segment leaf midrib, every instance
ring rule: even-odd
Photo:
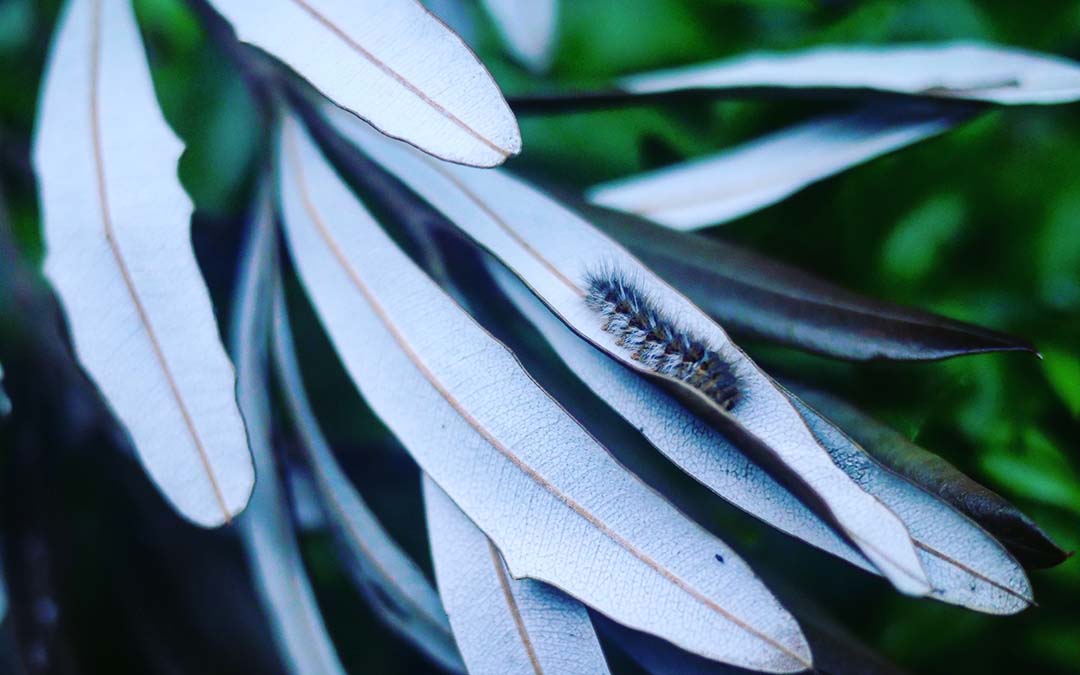
[[[484,535],[484,539],[489,550],[491,560],[507,605],[517,630],[519,636],[526,651],[535,675],[544,675],[540,662],[531,638],[525,625],[516,598],[513,593],[507,573],[500,554],[491,540]]]
[[[537,484],[638,560],[699,602],[734,624],[807,668],[812,668],[812,664],[775,639],[758,630],[728,611],[684,580],[635,547],[628,541],[521,460],[489,432],[444,386],[410,345],[381,304],[348,260],[327,227],[311,198],[293,132],[285,129],[286,145],[304,207],[320,236],[346,274],[406,356],[429,383],[447,402],[484,440]]]
[[[404,76],[359,43],[344,29],[333,22],[330,18],[323,14],[306,0],[293,0],[291,1],[310,16],[383,73],[466,133],[505,159],[513,154],[482,134],[427,94]],[[415,1],[413,0],[397,0],[401,1]]]
[[[502,231],[572,291],[583,297],[585,293],[579,286],[564,274],[477,194],[454,175],[429,158],[421,156],[422,160],[435,172],[447,180],[488,217]],[[870,545],[865,539],[852,532],[848,526],[841,524],[840,529],[853,539],[858,539],[904,575],[921,583],[929,581],[925,579],[925,570],[921,578],[878,547]],[[678,380],[651,371],[632,361],[628,361],[621,357],[616,357],[619,362],[636,371],[654,377],[669,381],[697,396],[701,393]],[[914,550],[915,541],[905,523],[877,495],[861,490],[895,518],[898,523],[906,532]],[[632,254],[624,249],[616,242],[610,241],[611,246],[622,249],[627,256],[636,260]],[[611,352],[583,335],[581,336],[607,353]],[[757,438],[757,434],[747,429],[746,432]],[[816,487],[811,486],[815,493],[820,493]],[[759,441],[766,447],[772,447],[763,441]],[[720,414],[730,417],[722,410]],[[807,433],[812,437],[811,432],[806,428]],[[675,289],[671,289],[673,293],[679,293]],[[737,424],[742,425],[736,420],[732,420]]]
[[[141,299],[114,230],[107,189],[99,107],[100,101],[99,78],[100,74],[102,19],[102,0],[93,0],[90,51],[90,91],[89,110],[96,185],[100,205],[104,236],[116,262],[126,288],[174,399],[175,399],[212,489],[218,505],[222,511],[226,523],[231,522],[231,514],[202,440],[167,360],[163,348],[150,320],[149,315]]]

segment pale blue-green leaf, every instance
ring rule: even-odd
[[[605,675],[610,672],[585,606],[552,587],[537,580],[512,578],[497,548],[426,474],[423,478],[423,491],[431,549],[439,590],[448,611],[456,640],[471,675],[535,675],[539,673],[556,673],[568,675]]]
[[[138,29],[128,1],[71,0],[62,15],[49,59],[37,121],[34,160],[40,186],[46,256],[45,270],[63,306],[78,358],[131,438],[140,460],[161,491],[183,516],[202,526],[218,526],[245,508],[255,480],[243,422],[236,405],[234,372],[219,339],[212,306],[189,240],[192,205],[177,179],[177,162],[184,147],[166,124],[157,105]]]
[[[984,528],[1007,548],[1023,566],[1030,568],[1052,567],[1065,561],[1069,557],[1035,522],[1007,500],[963,473],[943,458],[914,444],[905,436],[879,422],[847,403],[821,391],[788,384],[799,397],[824,414],[882,465],[949,503]]]
[[[478,21],[479,14],[468,0],[422,0],[425,7],[435,16],[445,24],[467,44],[474,45],[477,39],[479,30]]]
[[[382,620],[394,630],[414,644],[445,670],[461,673],[465,670],[455,646],[448,621],[438,594],[415,562],[393,541],[340,467],[320,427],[308,400],[296,355],[283,294],[279,286],[274,297],[274,364],[284,398],[298,435],[301,449],[311,470],[312,486],[341,552],[346,570]]]
[[[650,675],[748,675],[747,671],[702,659],[655,638],[622,627],[601,617],[596,617],[597,629],[606,637],[613,641]],[[800,622],[811,643],[819,673],[831,675],[902,675],[902,671],[840,629],[800,615]]]
[[[833,554],[865,570],[876,572],[872,565],[825,522],[767,472],[741,452],[717,430],[696,416],[660,387],[617,363],[576,335],[511,273],[501,266],[492,264],[489,269],[501,290],[576,375],[669,459],[692,477],[729,502],[776,528]]]
[[[874,571],[864,557],[767,472],[738,452],[723,436],[689,412],[663,390],[615,363],[571,332],[510,273],[494,264],[489,267],[501,289],[578,377],[680,468],[722,497],[765,522],[864,569]],[[810,427],[836,463],[866,491],[885,502],[908,527],[935,592],[930,597],[978,610],[999,613],[1018,611],[1028,604],[1031,592],[1018,566],[1001,549],[994,539],[940,501],[874,462],[857,446],[819,416],[799,408],[811,421]],[[1004,580],[1008,593],[993,585],[995,580]]]
[[[1068,59],[1004,46],[973,42],[954,42],[941,44],[916,44],[893,46],[873,46],[853,45],[824,46],[788,53],[753,53],[726,60],[628,76],[620,80],[620,85],[631,92],[648,93],[703,89],[762,88],[830,90],[854,90],[990,102],[1000,104],[1056,104],[1080,100],[1080,66]]]
[[[243,253],[234,299],[231,344],[237,368],[237,395],[241,411],[246,421],[253,455],[259,478],[248,508],[239,520],[241,536],[263,608],[270,622],[282,661],[293,675],[344,675],[345,671],[338,658],[315,598],[293,528],[286,494],[282,488],[281,475],[272,444],[269,394],[268,359],[275,242],[275,233],[269,198],[261,195]]]
[[[521,138],[517,123],[493,78],[463,41],[415,0],[259,0],[210,0],[236,30],[239,38],[268,52],[292,68],[337,105],[365,119],[385,134],[404,140],[429,153],[448,160],[478,166],[495,166],[521,151]]]
[[[890,152],[941,133],[970,116],[967,111],[927,105],[891,107],[876,104],[854,112],[827,116],[796,125],[707,157],[595,186],[586,192],[588,200],[598,205],[638,214],[674,229],[689,230],[727,222],[780,201],[811,184]]]
[[[816,437],[830,453],[834,462],[864,489],[873,494],[901,517],[916,541],[922,563],[933,585],[932,598],[992,614],[1012,614],[1027,608],[1033,603],[1032,589],[1023,569],[998,541],[974,522],[947,503],[884,467],[833,424],[793,395],[788,394]]]
[[[580,335],[626,367],[672,388],[742,441],[739,448],[780,467],[802,491],[809,491],[862,552],[902,592],[920,596],[931,590],[907,530],[897,516],[837,468],[785,396],[759,368],[732,342],[722,328],[610,238],[563,206],[504,172],[472,170],[432,160],[403,144],[384,138],[353,118],[328,108],[330,123],[440,211],[463,232],[491,252],[528,285],[530,289]],[[606,319],[585,301],[590,282],[597,275],[626,280],[682,330],[721,355],[731,367],[739,384],[740,401],[731,411],[724,410],[693,387],[642,366],[606,327]]]
[[[513,576],[544,580],[620,622],[657,635],[707,657],[767,671],[792,672],[811,666],[811,657],[797,625],[735,553],[673,507],[621,465],[530,379],[507,349],[488,334],[426,276],[393,242],[344,184],[297,121],[290,117],[283,128],[280,149],[280,188],[288,245],[304,286],[340,357],[361,394],[422,467],[498,546]]]
[[[544,72],[550,65],[554,52],[557,34],[559,0],[483,0],[484,5],[491,16],[512,55],[531,70],[538,73]]]

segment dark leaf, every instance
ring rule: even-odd
[[[827,356],[856,361],[881,359],[922,361],[996,351],[1025,351],[1035,353],[1034,347],[1023,339],[918,310],[862,296],[765,257],[709,237],[688,233],[674,232],[637,217],[591,206],[578,206],[590,220],[637,254],[643,261],[734,334],[767,340]]]
[[[943,499],[974,520],[999,540],[1026,568],[1050,568],[1063,562],[1070,555],[1054,543],[1032,520],[1004,498],[967,476],[943,458],[916,445],[901,434],[875,420],[856,408],[828,394],[803,387],[794,387],[796,393],[829,417],[882,464]]]
[[[628,176],[591,187],[585,195],[594,204],[637,214],[675,230],[693,230],[728,222],[786,199],[809,185],[869,161],[944,132],[971,117],[970,111],[945,106],[921,104],[865,105],[849,111],[817,117],[686,162],[676,162],[650,172]]]

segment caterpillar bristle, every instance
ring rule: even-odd
[[[629,357],[649,370],[678,380],[698,390],[726,410],[732,410],[740,399],[740,390],[738,380],[731,365],[717,351],[713,350],[662,315],[650,298],[624,276],[613,271],[591,273],[586,279],[586,304],[604,319],[603,330],[613,335],[617,345],[629,352]]]

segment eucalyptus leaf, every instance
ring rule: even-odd
[[[1059,548],[1037,524],[1006,499],[972,479],[941,457],[913,443],[903,435],[875,420],[853,406],[827,393],[798,385],[794,390],[800,397],[825,414],[857,442],[881,464],[931,493],[946,501],[978,523],[1001,542],[1021,563],[1030,568],[1043,568],[1057,565],[1068,559],[1068,553]]]
[[[732,220],[780,201],[813,183],[885,154],[941,133],[971,116],[965,109],[922,104],[918,105],[872,105],[847,113],[825,116],[787,128],[710,156],[595,186],[587,191],[588,200],[598,205],[637,214],[676,230],[691,230]]]
[[[558,19],[558,8],[559,0],[483,0],[484,5],[494,21],[511,53],[532,71],[542,73],[550,66],[554,51]]]
[[[236,405],[234,372],[220,341],[211,304],[190,243],[191,203],[177,179],[177,162],[183,149],[159,111],[131,3],[99,0],[69,0],[54,39],[38,113],[34,157],[40,187],[46,256],[45,271],[63,306],[79,360],[129,434],[143,466],[166,497],[184,517],[207,528],[227,522],[244,508],[253,489],[254,475],[243,422]]]
[[[832,45],[785,53],[754,53],[720,61],[628,76],[619,80],[619,85],[630,92],[642,94],[686,90],[719,90],[739,88],[794,90],[881,92],[955,100],[969,100],[1008,105],[1066,103],[1080,100],[1080,66],[1069,59],[986,43],[956,41],[950,43],[889,46]]]
[[[927,312],[860,295],[750,251],[713,238],[691,233],[674,232],[641,218],[596,207],[582,207],[585,216],[637,255],[650,267],[732,332],[832,357],[857,361],[885,359],[923,361],[996,351],[1035,351],[1033,345],[1022,339]]]
[[[620,622],[661,637],[703,656],[768,671],[794,672],[811,666],[811,657],[797,625],[733,551],[684,516],[620,465],[528,377],[508,350],[488,335],[399,250],[343,183],[296,120],[285,119],[279,151],[279,183],[288,245],[302,282],[336,350],[361,394],[421,466],[498,546],[512,575],[547,582]]]
[[[737,445],[785,475],[786,480],[857,544],[861,552],[903,592],[915,595],[928,594],[930,587],[907,530],[893,512],[864,491],[834,465],[793,407],[767,376],[729,338],[722,328],[618,245],[578,216],[525,184],[501,172],[472,170],[430,160],[402,144],[373,133],[366,125],[328,109],[333,124],[362,149],[438,209],[465,234],[503,262],[574,331],[626,367],[665,386],[734,439]],[[710,348],[732,373],[739,400],[733,408],[722,406],[703,390],[645,365],[620,342],[622,338],[607,329],[614,323],[590,305],[589,296],[607,293],[603,285],[629,290],[678,330]]]
[[[341,469],[320,427],[308,400],[297,360],[284,298],[279,285],[274,300],[274,362],[287,408],[291,414],[300,442],[301,449],[311,469],[313,487],[342,555],[346,570],[366,597],[381,620],[420,649],[435,663],[449,672],[464,673],[465,669],[455,646],[447,618],[438,594],[415,562],[404,553],[388,534]]]
[[[454,634],[471,675],[534,675],[538,673],[556,673],[568,675],[607,675],[609,671],[587,611],[584,606],[551,586],[535,580],[512,578],[497,548],[431,479],[424,475],[423,490],[431,548],[440,594],[446,604]]]
[[[345,670],[340,662],[319,610],[300,552],[272,443],[267,352],[270,335],[271,288],[273,281],[275,234],[269,199],[264,196],[260,201],[245,248],[237,284],[233,318],[232,347],[237,366],[237,394],[241,411],[246,421],[255,465],[260,477],[247,510],[239,521],[241,535],[263,607],[272,627],[282,661],[294,675],[344,675]]]
[[[237,31],[238,38],[262,49],[284,62],[343,109],[360,116],[390,136],[404,140],[436,156],[452,161],[481,166],[494,166],[520,151],[521,139],[515,118],[490,74],[461,39],[415,0],[260,0],[210,0]]]

